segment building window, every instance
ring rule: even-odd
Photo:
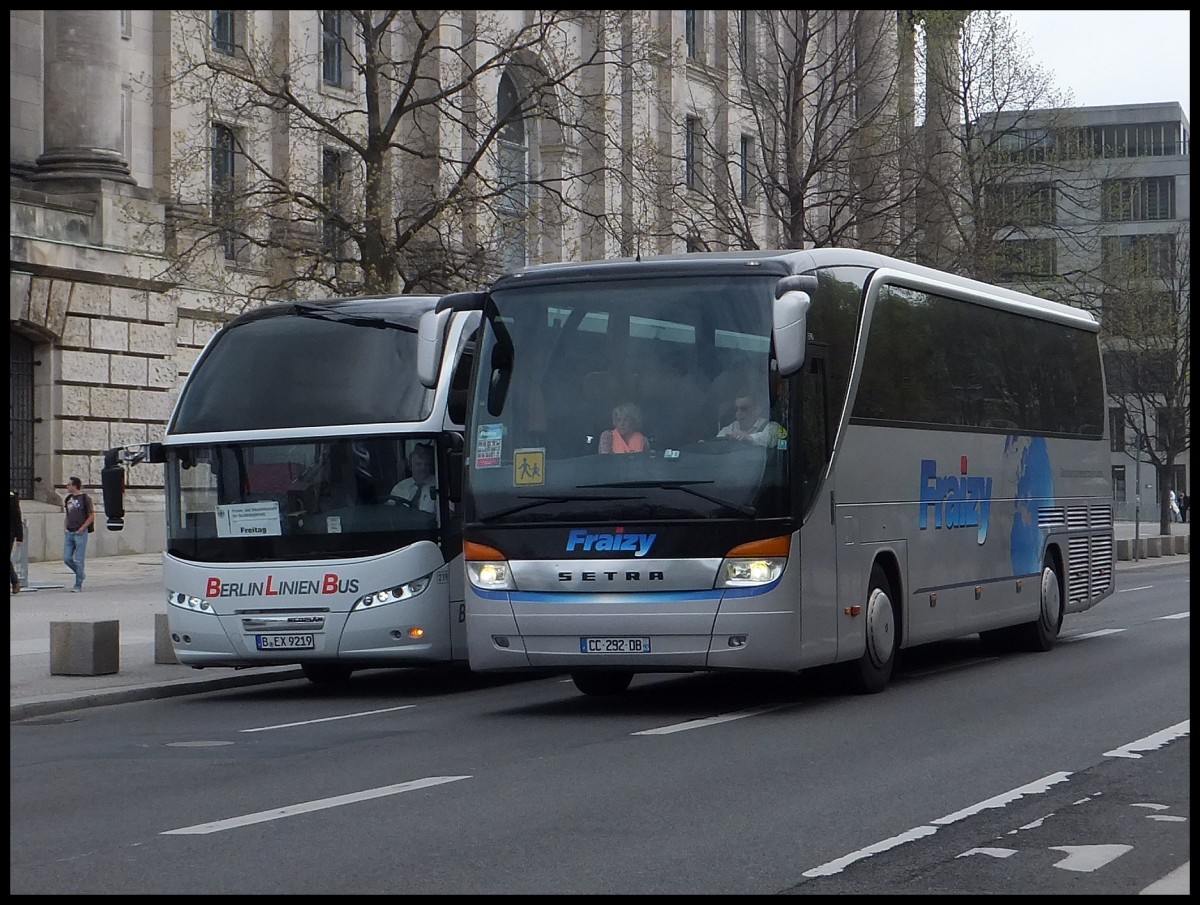
[[[497,98],[497,112],[501,125],[498,143],[497,176],[501,193],[497,205],[499,221],[499,248],[502,265],[506,271],[520,269],[528,263],[529,155],[524,115],[520,108],[519,95],[515,83],[506,72],[501,78]]]
[[[238,174],[237,161],[237,141],[234,131],[226,125],[214,124],[212,131],[211,166],[212,218],[227,260],[236,258],[238,245],[236,235],[238,225],[236,198]]]
[[[322,34],[322,77],[325,84],[340,87],[344,84],[343,10],[326,10],[321,12]]]
[[[1171,176],[1158,177],[1105,180],[1102,186],[1102,218],[1108,222],[1120,222],[1175,219],[1175,179]]]
[[[1160,450],[1174,449],[1178,451],[1182,449],[1187,433],[1180,409],[1161,406],[1156,406],[1155,411],[1156,428],[1155,449]]]
[[[231,10],[211,10],[212,20],[212,47],[215,53],[232,56],[238,50],[240,37],[237,33],[237,17],[239,11]]]
[[[1109,407],[1110,450],[1114,452],[1123,452],[1126,447],[1126,410],[1122,407]]]
[[[122,152],[126,162],[132,164],[132,116],[133,96],[131,84],[122,85],[121,94],[121,142]]]
[[[684,32],[687,59],[698,59],[700,35],[699,30],[699,10],[684,10]]]
[[[1125,469],[1125,465],[1114,465],[1112,468],[1112,476],[1113,498],[1114,502],[1125,502],[1127,498]]]
[[[120,10],[120,34],[123,39],[130,40],[132,36],[132,10]]]
[[[740,141],[739,199],[745,204],[751,200],[753,189],[754,145],[752,137],[747,135],[742,135]]]
[[[1147,277],[1170,278],[1173,274],[1175,262],[1175,236],[1170,234],[1134,236],[1113,236],[1103,237],[1101,243],[1101,267],[1105,276],[1112,279],[1124,277]]]
[[[1053,225],[1056,221],[1056,189],[1052,183],[1019,183],[1015,182],[985,187],[985,199],[992,223],[1023,227]]]
[[[697,117],[688,116],[685,121],[684,150],[684,183],[686,188],[690,190],[700,190],[699,167],[699,159],[701,135],[700,121]]]
[[[1120,124],[1091,127],[1092,151],[1096,157],[1114,158],[1188,155],[1187,134],[1181,122],[1165,121],[1156,123]]]
[[[1018,280],[1024,278],[1037,278],[1054,276],[1056,272],[1056,244],[1054,239],[1020,239],[1001,242],[1003,258],[1001,265],[1001,280]]]
[[[336,259],[341,257],[347,236],[346,213],[345,209],[347,197],[346,182],[347,176],[346,153],[327,148],[322,150],[322,187],[324,210],[322,229],[322,250]]]
[[[753,64],[755,46],[753,30],[753,24],[754,20],[749,10],[742,9],[738,13],[738,62],[741,73],[745,76],[751,76]]]

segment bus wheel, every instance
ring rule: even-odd
[[[311,682],[318,685],[335,685],[345,683],[350,677],[353,671],[350,667],[327,664],[302,664],[301,668],[305,677]]]
[[[615,695],[623,693],[629,686],[633,677],[633,672],[618,670],[575,672],[571,674],[572,679],[578,690],[584,694],[591,695]]]
[[[876,562],[872,569],[869,590],[865,607],[866,625],[866,643],[863,655],[847,667],[852,688],[858,693],[871,694],[883,691],[889,682],[895,661],[898,642],[897,621],[890,582],[882,566]]]
[[[1021,650],[1036,652],[1043,652],[1051,650],[1055,643],[1064,617],[1064,597],[1062,591],[1062,583],[1056,560],[1052,554],[1047,553],[1041,573],[1040,588],[1040,606],[1038,618],[1031,622],[1015,627],[1013,637],[1014,647]]]

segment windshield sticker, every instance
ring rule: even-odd
[[[219,537],[270,536],[281,536],[280,512],[278,500],[239,504],[217,505],[216,510],[217,532]]]
[[[519,449],[514,452],[513,466],[514,486],[544,485],[545,481],[545,452],[543,448]]]
[[[499,467],[501,463],[503,426],[498,424],[481,425],[478,431],[475,455],[475,468],[486,468]]]

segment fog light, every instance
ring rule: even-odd
[[[492,638],[493,642],[497,647],[504,648],[509,648],[511,644],[507,636],[493,636]]]
[[[415,625],[414,627],[409,628],[407,633],[409,638],[415,639],[419,639],[423,637],[425,633],[424,629]]]
[[[728,640],[728,646],[736,648],[744,646],[747,641],[747,636],[743,635],[738,635],[736,636],[730,636]]]

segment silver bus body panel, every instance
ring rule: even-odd
[[[455,601],[453,574],[462,571],[461,556],[447,563],[437,545],[424,541],[382,556],[314,564],[287,562],[244,564],[196,564],[163,554],[164,583],[168,591],[205,600],[214,611],[210,614],[167,604],[168,622],[176,655],[183,665],[241,667],[293,663],[340,661],[364,666],[395,666],[465,659],[465,628],[459,617],[461,596]],[[352,606],[362,595],[428,576],[432,579],[424,592],[412,598],[352,611]],[[258,650],[256,635],[313,634],[315,647],[309,651],[289,648]],[[424,637],[412,640],[406,632],[415,625],[425,629]]]

